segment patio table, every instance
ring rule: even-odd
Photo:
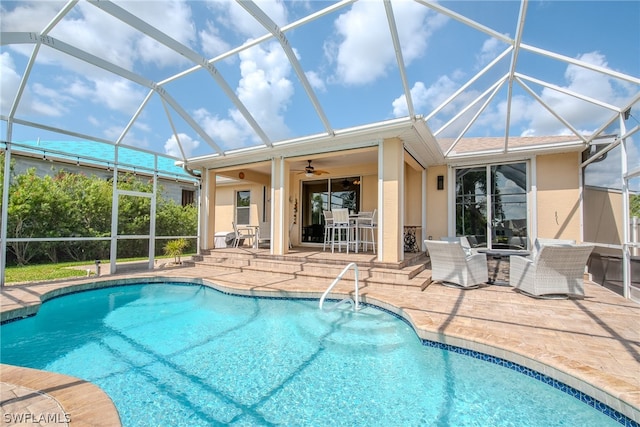
[[[492,285],[503,286],[511,286],[509,282],[510,258],[512,256],[529,256],[531,252],[520,250],[498,249],[476,249],[480,253],[484,253],[487,255],[487,259],[489,278],[488,283]]]

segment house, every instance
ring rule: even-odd
[[[38,175],[43,176],[51,173],[52,169],[97,176],[106,179],[113,178],[113,173],[115,161],[115,145],[89,140],[76,141],[66,140],[32,140],[11,143],[15,174],[24,173],[27,169],[35,168]],[[175,164],[176,159],[169,156],[145,151],[128,147],[119,147],[118,152],[118,169],[123,172],[134,173],[140,176],[153,177],[155,171],[157,175],[159,184],[162,188],[165,197],[182,205],[191,204],[197,202],[198,179]]]
[[[504,141],[499,138],[473,138],[461,140],[455,149],[457,155],[444,158],[444,152],[450,149],[446,141],[434,142],[422,140],[414,122],[389,130],[384,127],[361,133],[343,144],[323,144],[322,139],[293,147],[256,150],[248,154],[211,159],[203,158],[189,161],[189,166],[203,170],[202,247],[211,249],[215,233],[229,230],[232,221],[242,224],[270,224],[272,240],[271,251],[275,254],[287,253],[289,237],[294,245],[317,246],[322,242],[317,230],[322,230],[322,210],[344,207],[357,211],[371,211],[375,208],[379,212],[377,254],[379,262],[400,262],[404,256],[404,229],[419,229],[419,241],[457,235],[472,235],[481,246],[529,248],[536,237],[561,238],[582,241],[584,232],[582,222],[582,153],[588,147],[583,141],[564,136],[511,138],[512,150],[503,153]]]

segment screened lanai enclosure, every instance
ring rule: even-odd
[[[541,2],[344,0],[340,1],[71,1],[3,1],[0,7],[0,116],[3,162],[1,277],[4,286],[7,262],[16,260],[10,245],[98,239],[106,247],[111,269],[115,271],[119,248],[128,240],[137,240],[150,269],[165,237],[186,237],[200,250],[213,250],[215,233],[227,231],[232,222],[259,222],[269,229],[271,254],[287,253],[290,239],[297,245],[318,245],[322,230],[322,212],[336,207],[379,211],[378,261],[402,261],[402,229],[412,225],[420,238],[469,235],[486,248],[530,248],[535,237],[567,237],[597,245],[590,267],[599,280],[628,297],[638,298],[636,263],[638,255],[637,221],[640,185],[640,48],[640,3],[623,1]],[[59,169],[89,175],[96,171],[113,186],[98,238],[90,225],[72,230],[54,226],[40,231],[15,228],[15,203],[22,199],[15,186],[28,163],[42,176]],[[160,233],[157,224],[167,220],[157,213],[160,188],[174,188],[180,205],[192,204],[198,209],[196,234]],[[119,218],[132,197],[148,200],[148,213],[141,215],[146,232],[127,232]],[[108,156],[85,150],[96,142],[110,147]],[[64,152],[47,147],[63,142],[67,144]],[[35,216],[61,215],[41,208]],[[304,173],[307,164],[326,174]],[[154,158],[149,164],[137,164],[146,154]],[[128,158],[129,149],[142,154]]]

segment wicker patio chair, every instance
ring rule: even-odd
[[[551,245],[543,244],[533,257],[511,257],[510,264],[510,284],[521,292],[530,296],[542,298],[565,298],[572,296],[580,298],[584,296],[584,274],[587,261],[594,247],[593,245]]]
[[[535,258],[536,254],[539,252],[542,247],[546,245],[563,246],[572,246],[576,244],[575,240],[562,239],[544,238],[536,238],[533,246],[532,251],[531,258]]]
[[[432,280],[441,282],[445,286],[451,285],[467,289],[474,288],[488,281],[488,270],[486,254],[482,253],[467,255],[459,242],[449,242],[443,241],[425,240],[425,244],[427,248],[431,262]]]

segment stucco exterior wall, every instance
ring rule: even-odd
[[[427,226],[426,233],[427,239],[430,235],[435,241],[448,234],[448,205],[447,198],[448,190],[447,169],[447,165],[440,165],[427,168],[426,200],[427,202]],[[444,176],[444,190],[437,190],[437,177],[440,175]]]
[[[545,238],[569,239],[581,242],[580,227],[581,214],[579,180],[580,169],[579,165],[580,157],[579,153],[572,152],[562,154],[542,155],[537,157],[537,219],[538,237]]]
[[[250,200],[251,200],[250,213],[250,225],[259,225],[262,219],[263,193],[263,186],[259,184],[249,183],[234,185],[218,185],[216,189],[215,222],[214,228],[216,233],[223,232],[233,232],[232,222],[235,220],[235,203],[236,191],[251,191]],[[270,190],[267,188],[267,197],[269,197]]]
[[[421,191],[422,179],[422,172],[408,166],[405,162],[405,197],[404,195],[405,204],[404,225],[419,226],[421,225],[421,219],[422,199],[423,195]]]
[[[620,191],[591,187],[585,187],[584,194],[584,240],[588,242],[601,243],[618,245],[622,243],[623,225],[622,195]]]

